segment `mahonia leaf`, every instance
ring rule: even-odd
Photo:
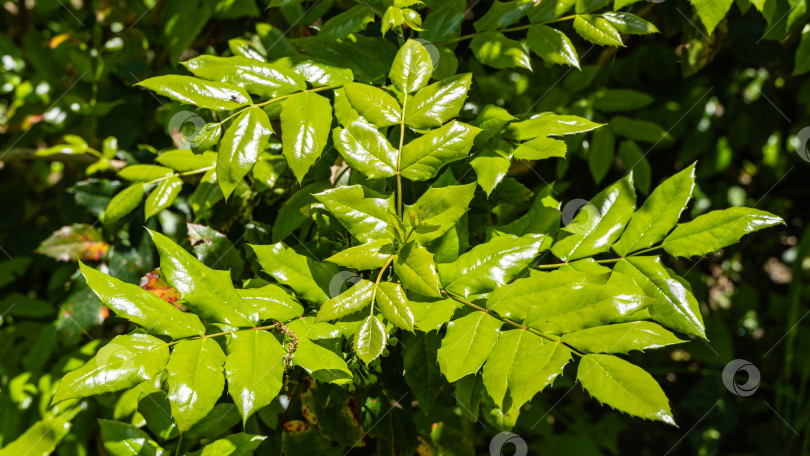
[[[136,285],[123,282],[89,267],[80,262],[80,268],[89,286],[104,304],[116,312],[117,316],[125,318],[142,327],[148,332],[153,334],[167,336],[175,339],[196,336],[204,334],[205,329],[197,316],[193,314],[182,312],[172,305],[153,294]]]
[[[405,288],[419,294],[429,297],[440,297],[440,286],[438,274],[433,259],[433,255],[425,248],[410,241],[401,248],[396,257],[394,263],[394,270]]]
[[[264,272],[293,289],[301,298],[317,304],[322,304],[330,298],[326,287],[338,272],[337,266],[329,263],[318,262],[308,257],[299,254],[282,243],[271,245],[250,245],[251,249],[255,252],[257,260]]]
[[[174,346],[165,369],[168,371],[169,400],[171,407],[171,414],[178,426],[180,432],[184,432],[207,415],[214,406],[224,390],[225,384],[225,377],[223,371],[223,366],[226,356],[216,341],[210,338],[183,340]]]
[[[225,374],[228,384],[228,392],[233,399],[242,416],[244,424],[251,415],[260,409],[270,404],[277,396],[282,386],[282,380],[285,369],[285,362],[284,357],[287,352],[273,335],[265,331],[259,330],[247,330],[232,333],[228,342],[228,354],[225,360]]]
[[[101,232],[95,227],[85,224],[75,224],[65,226],[54,232],[37,247],[36,252],[50,257],[60,261],[82,260],[84,261],[101,259],[109,249],[109,244],[103,240]]]
[[[413,331],[415,318],[408,299],[401,285],[387,282],[382,282],[377,285],[376,303],[385,319],[397,327],[404,329],[408,331]]]
[[[148,230],[161,258],[161,269],[167,282],[179,291],[192,310],[203,318],[208,321],[240,326],[250,326],[251,322],[248,311],[234,287],[230,275],[227,271],[214,270],[206,266],[178,245],[160,233]]]
[[[122,390],[133,387],[144,381],[151,380],[162,371],[169,358],[168,344],[153,336],[135,333],[130,335],[117,336],[97,352],[95,356],[81,367],[66,374],[59,383],[51,403],[57,403],[67,399],[77,398]]]
[[[475,373],[483,365],[497,341],[499,337],[501,322],[485,312],[474,312],[448,323],[447,333],[442,340],[441,346],[436,354],[442,372],[449,382],[454,382],[467,375]]]
[[[751,208],[739,207],[728,208],[728,209],[713,211],[702,215],[689,222],[677,226],[664,240],[662,245],[665,251],[671,255],[676,256],[689,257],[711,253],[735,243],[744,235],[772,226],[785,223],[782,218],[768,212]]]
[[[656,321],[667,327],[684,333],[706,338],[704,325],[698,302],[691,292],[680,282],[674,279],[664,267],[658,257],[642,256],[634,256],[618,262],[614,268],[617,271],[632,277],[648,296],[655,299],[649,309],[651,314]]]
[[[442,284],[449,291],[467,296],[486,293],[510,281],[529,266],[539,252],[548,248],[551,242],[550,238],[544,235],[527,235],[519,238],[503,237],[496,237],[483,244],[479,244],[453,262],[439,265],[439,272]]]
[[[632,322],[606,325],[582,330],[563,335],[560,339],[568,345],[586,353],[605,353],[609,354],[622,353],[627,353],[633,350],[641,351],[687,342],[678,338],[672,333],[655,323],[647,321]]]
[[[666,396],[652,376],[643,369],[615,356],[609,355],[586,355],[581,358],[577,373],[577,379],[581,382],[584,389],[602,403],[629,414],[647,419],[661,421],[675,426],[675,423]]]
[[[372,315],[366,318],[355,333],[354,342],[354,348],[356,353],[361,360],[367,364],[380,356],[385,348],[387,341],[387,335],[384,324],[377,316]]]

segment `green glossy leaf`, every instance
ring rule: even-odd
[[[514,158],[521,160],[538,160],[555,157],[566,158],[567,147],[564,141],[546,137],[538,137],[520,144],[514,151]]]
[[[456,225],[462,217],[468,210],[469,205],[473,198],[476,186],[475,184],[458,185],[450,185],[438,188],[435,184],[427,189],[412,206],[405,206],[404,217],[406,223],[412,224],[415,217],[417,224],[432,228],[428,231],[414,230],[410,238],[422,245],[440,238]]]
[[[498,340],[502,323],[485,312],[474,312],[448,323],[447,333],[442,340],[437,356],[441,371],[446,377],[448,382],[454,382],[467,375],[475,373],[484,363]]]
[[[247,105],[251,102],[251,98],[244,89],[223,82],[213,81],[207,81],[193,77],[176,75],[164,75],[142,81],[136,84],[142,86],[159,94],[186,104],[195,105],[199,107],[218,111],[233,110]]]
[[[320,157],[327,142],[332,119],[332,113],[331,106],[328,100],[319,94],[310,92],[292,95],[281,103],[281,121],[283,154],[300,184],[309,169]]]
[[[547,249],[551,243],[551,239],[544,235],[528,235],[515,238],[502,236],[496,237],[487,242],[476,246],[453,262],[439,265],[439,272],[442,283],[448,291],[460,294],[466,297],[491,291],[509,282],[515,278],[528,267],[541,251]]]
[[[577,15],[574,19],[573,25],[576,32],[586,40],[598,45],[609,46],[624,46],[620,33],[611,22],[597,15],[582,14],[584,15]]]
[[[408,101],[405,111],[405,121],[408,126],[419,129],[438,127],[458,115],[464,104],[471,82],[472,76],[469,72],[447,78],[430,85],[417,92],[413,99]]]
[[[80,262],[80,268],[89,286],[105,306],[113,310],[117,316],[125,318],[142,327],[151,334],[167,336],[176,339],[202,335],[206,330],[196,315],[189,313],[182,312],[156,295],[136,285],[127,283],[89,267]]]
[[[358,115],[379,127],[384,127],[399,124],[401,119],[402,109],[396,99],[389,93],[379,88],[365,84],[353,83],[348,83],[344,85],[344,89],[347,99]]]
[[[534,25],[528,29],[527,38],[527,42],[531,50],[545,61],[554,64],[569,65],[580,69],[578,53],[573,45],[568,37],[562,32],[549,26],[541,25]]]
[[[610,186],[598,194],[562,229],[565,233],[559,236],[557,241],[551,248],[552,254],[565,261],[574,260],[609,251],[612,244],[617,240],[625,226],[630,219],[635,208],[636,195],[633,186],[633,176],[631,172],[626,177]]]
[[[162,234],[149,230],[150,235],[158,251],[161,261],[161,269],[167,282],[179,291],[183,298],[194,312],[209,322],[216,322],[239,326],[250,326],[251,322],[246,309],[232,283],[230,274],[226,271],[212,269],[206,266],[185,250]]]
[[[145,203],[145,215],[146,219],[150,218],[164,209],[168,208],[176,198],[181,191],[183,183],[181,179],[175,175],[162,181],[150,194]]]
[[[324,323],[313,324],[314,318],[305,319],[298,319],[288,323],[288,328],[295,333],[299,341],[293,357],[293,364],[302,367],[317,380],[341,384],[351,382],[353,376],[346,363],[342,357],[327,348],[314,342],[319,338],[314,335],[321,330],[315,327],[321,326],[335,327]]]
[[[494,311],[503,316],[517,321],[521,321],[526,318],[530,308],[545,302],[571,289],[583,287],[588,284],[596,282],[592,274],[575,271],[556,270],[549,272],[540,272],[527,277],[518,279],[508,285],[496,288],[488,298],[486,304],[487,309]]]
[[[547,342],[539,336],[524,330],[510,330],[501,332],[500,337],[489,355],[483,369],[483,381],[487,392],[499,408],[503,408],[507,392],[511,400],[511,407],[519,408],[547,386],[551,385],[556,377],[561,374],[564,367],[571,359],[571,349],[561,344]]]
[[[15,440],[7,444],[4,448],[0,449],[0,456],[18,456],[22,455],[31,456],[46,456],[52,454],[61,440],[69,433],[71,427],[70,418],[66,416],[57,417],[44,419],[36,422],[22,433],[22,435]]]
[[[388,214],[395,211],[393,196],[389,196],[378,193],[361,185],[339,187],[312,195],[325,206],[333,216],[339,220],[344,227],[357,239],[362,243],[390,238],[388,231]]]
[[[409,297],[411,305],[415,318],[415,327],[421,331],[426,332],[440,329],[445,324],[450,322],[457,309],[464,305],[451,298],[428,298],[418,295],[412,294]]]
[[[285,366],[284,356],[287,352],[273,335],[263,330],[245,330],[231,333],[227,346],[228,354],[225,360],[225,374],[228,385],[228,392],[239,410],[244,424],[251,415],[260,409],[270,404],[278,395],[281,389]]]
[[[428,417],[444,384],[437,359],[437,352],[441,343],[441,338],[436,330],[425,333],[405,334],[403,340],[402,356],[404,369],[404,379],[415,396],[419,403],[419,409]]]
[[[560,340],[580,351],[587,353],[628,353],[633,350],[647,350],[685,342],[685,341],[677,338],[674,334],[655,323],[647,321],[631,322],[607,325],[582,330],[563,335]]]
[[[702,215],[687,223],[679,225],[665,238],[662,245],[666,252],[674,256],[689,257],[711,253],[735,243],[744,235],[772,226],[784,223],[783,219],[771,213],[751,208],[739,207],[733,207],[728,209],[713,211]]]
[[[400,92],[407,93],[412,93],[424,87],[430,78],[433,72],[434,64],[428,51],[421,42],[414,40],[408,40],[400,49],[395,58],[389,74],[389,78]]]
[[[615,356],[609,355],[585,355],[580,361],[578,368],[577,377],[586,391],[602,403],[629,414],[647,419],[661,421],[670,424],[675,425],[666,396],[652,376],[643,369]]]
[[[412,332],[414,328],[415,317],[409,301],[402,287],[398,284],[383,282],[378,285],[376,296],[376,303],[383,317],[397,327]]]
[[[493,2],[487,13],[473,24],[476,31],[480,32],[505,28],[521,19],[534,5],[533,0],[516,0],[504,2],[498,1]]]
[[[172,170],[166,167],[155,165],[137,164],[135,165],[130,165],[118,172],[118,177],[134,182],[148,182],[169,176],[173,174]]]
[[[98,421],[101,432],[101,441],[107,451],[112,456],[160,456],[169,454],[162,448],[145,432],[132,425],[118,421],[99,419]]]
[[[188,454],[191,456],[252,456],[257,449],[267,437],[243,433],[237,433],[215,441],[206,445],[201,451]]]
[[[591,121],[577,116],[567,115],[559,115],[551,113],[542,113],[524,121],[511,123],[507,128],[506,134],[506,138],[522,141],[540,137],[553,136],[561,136],[590,131],[603,125]]]
[[[666,236],[677,224],[681,214],[690,201],[695,185],[695,163],[666,180],[656,187],[644,203],[632,216],[619,241],[614,244],[613,248],[616,253],[623,257],[630,253],[650,247],[663,240]]]
[[[249,310],[251,320],[257,322],[270,319],[280,321],[287,321],[302,316],[304,311],[303,306],[292,296],[285,290],[279,286],[273,284],[269,284],[259,288],[249,288],[237,290],[245,306]]]
[[[362,121],[356,121],[343,128],[338,127],[333,130],[333,139],[335,146],[349,166],[359,171],[369,178],[382,178],[394,176],[396,170],[397,156],[398,152],[378,130],[372,125]]]
[[[422,136],[415,139],[403,147],[401,159],[401,175],[411,180],[427,180],[436,176],[441,168],[448,163],[462,159],[466,157],[473,144],[474,137],[481,131],[477,128],[460,122],[452,121],[438,129],[432,130]]]
[[[611,23],[619,32],[624,34],[641,35],[656,33],[659,33],[658,29],[651,23],[633,14],[625,12],[606,12],[601,16]]]
[[[394,262],[394,269],[404,288],[427,297],[441,297],[439,279],[436,267],[433,260],[433,254],[423,247],[412,241],[410,241],[400,249]]]
[[[349,315],[362,309],[371,304],[374,288],[374,284],[367,280],[360,280],[353,286],[347,290],[325,302],[320,308],[317,315],[317,322],[333,320]]]
[[[508,38],[500,32],[487,31],[476,34],[470,43],[470,47],[476,59],[483,64],[499,69],[512,68],[523,68],[532,71],[531,59],[528,53],[519,42]]]
[[[724,18],[734,2],[731,0],[690,0],[698,15],[705,28],[710,36],[716,27]]]
[[[370,270],[382,268],[385,264],[390,256],[395,253],[395,248],[393,244],[390,240],[378,240],[346,249],[333,255],[325,260],[341,266],[359,270]]]
[[[486,193],[488,197],[493,190],[501,181],[505,177],[511,166],[512,162],[513,147],[506,140],[498,139],[489,142],[483,148],[470,162],[471,167],[475,170],[478,184]]]
[[[221,57],[206,55],[201,55],[181,63],[194,75],[212,81],[220,81],[244,88],[247,92],[267,98],[290,94],[307,88],[305,79],[300,75],[281,66],[269,64],[245,56]]]
[[[532,306],[529,310],[525,322],[527,326],[547,333],[562,334],[592,327],[608,324],[647,307],[652,300],[643,294],[641,289],[609,284],[604,285],[588,284],[578,288],[572,288],[561,293],[551,296],[541,305]]]
[[[220,144],[217,162],[217,180],[226,199],[251,169],[266,146],[273,131],[266,113],[261,108],[253,106],[244,110],[226,130]]]
[[[360,359],[367,364],[381,355],[387,343],[387,335],[384,324],[377,316],[372,315],[366,318],[356,332],[354,339],[354,346],[355,352]]]
[[[56,403],[67,399],[78,398],[131,388],[144,381],[152,379],[162,371],[169,357],[169,350],[167,344],[154,336],[137,334],[117,336],[97,352],[95,356],[81,367],[66,374],[61,380],[51,402]]]
[[[705,338],[705,329],[698,302],[691,292],[680,282],[672,277],[662,264],[659,257],[636,256],[630,257],[616,264],[615,271],[628,275],[634,279],[647,295],[655,299],[649,309],[651,314],[656,321],[669,328],[688,334],[699,336]]]
[[[226,357],[218,343],[212,338],[184,340],[174,346],[166,368],[168,375],[169,399],[171,406],[171,413],[176,422],[180,432],[184,432],[207,415],[212,409],[223,392],[225,385],[225,378],[223,372],[223,367]]]
[[[100,218],[106,224],[116,222],[137,208],[144,196],[144,183],[135,183],[118,193],[109,201]]]
[[[319,305],[330,299],[325,289],[332,279],[338,272],[338,268],[334,264],[318,262],[308,257],[299,254],[282,243],[271,245],[250,245],[254,252],[263,271],[277,280],[293,289],[301,298]]]

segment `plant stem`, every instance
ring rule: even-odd
[[[579,356],[584,356],[584,354],[571,347],[563,342],[556,336],[549,335],[520,324],[505,317],[501,316],[490,310],[477,305],[469,301],[446,290],[441,291],[458,302],[466,305],[479,311],[484,312],[503,322],[520,329],[524,330],[555,343],[566,345],[571,351]]]
[[[384,265],[379,272],[374,284],[373,289],[371,303],[371,308],[370,315],[373,315],[374,302],[375,302],[377,290],[378,286],[381,281],[383,274],[388,267],[393,261],[397,254],[391,254]]]
[[[575,19],[578,15],[569,15],[552,20],[528,24],[526,25],[518,26],[495,30],[492,32],[498,32],[502,33],[523,30],[535,25],[542,25]],[[437,46],[445,45],[466,40],[473,38],[481,32],[478,32],[470,34],[434,44]]]
[[[175,456],[179,456],[180,454],[183,438],[183,433],[180,433],[177,446],[175,453]]]
[[[397,183],[397,196],[396,211],[401,221],[404,216],[404,210],[402,200],[402,191],[401,168],[402,149],[403,149],[405,129],[405,110],[407,105],[408,93],[404,94],[400,125],[400,136],[397,160],[397,167],[396,171]]]
[[[171,177],[178,176],[184,176],[202,173],[215,168],[215,165],[185,172],[176,173],[155,179],[151,181],[146,182],[145,185],[148,185],[160,182]]]
[[[640,255],[653,251],[663,248],[661,247],[663,246],[659,245],[658,246],[654,246],[647,249],[646,249],[632,253],[627,256],[633,256]]]
[[[317,92],[332,89],[332,86],[324,86],[316,88],[304,90],[290,94],[285,95],[274,98],[255,104],[249,106],[241,109],[232,114],[224,119],[217,123],[222,124],[231,119],[237,116],[250,107],[259,107],[279,101],[291,97],[291,96],[303,93]]]

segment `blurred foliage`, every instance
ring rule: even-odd
[[[597,47],[569,33],[580,54],[581,70],[550,65],[524,69],[495,70],[477,63],[467,41],[454,50],[460,68],[476,75],[465,112],[472,119],[482,100],[493,100],[515,113],[553,111],[610,123],[604,135],[568,140],[568,159],[516,165],[492,197],[503,203],[494,210],[504,221],[526,204],[524,192],[556,180],[555,196],[563,202],[590,196],[634,167],[641,191],[699,159],[697,200],[690,216],[729,206],[751,206],[781,215],[788,224],[701,261],[670,260],[668,265],[687,278],[699,298],[709,340],[630,357],[663,382],[680,429],[624,417],[594,403],[566,376],[528,406],[513,431],[527,440],[531,454],[802,454],[810,451],[810,383],[808,299],[810,236],[807,211],[808,134],[801,133],[810,123],[810,79],[800,75],[810,68],[810,33],[806,24],[810,9],[806,0],[728,0],[729,14],[696,10],[687,1],[671,0],[660,3],[616,1],[656,25],[662,34],[630,38],[627,49]],[[244,241],[263,244],[306,227],[297,209],[314,189],[299,188],[292,173],[268,160],[252,178],[273,191],[258,194],[245,187],[227,202],[208,198],[205,176],[195,190],[185,189],[172,208],[147,221],[142,206],[125,222],[98,226],[97,217],[123,187],[114,172],[128,164],[151,163],[157,150],[177,148],[179,139],[169,120],[184,108],[132,86],[151,76],[181,71],[176,62],[204,53],[221,55],[257,52],[273,59],[297,52],[293,40],[309,36],[321,19],[354,7],[354,2],[329,0],[256,2],[252,0],[76,1],[3,1],[0,13],[0,195],[0,309],[0,447],[37,428],[63,429],[59,411],[49,407],[57,378],[87,361],[108,338],[127,332],[128,324],[110,316],[83,282],[76,263],[58,261],[63,254],[55,243],[40,243],[76,235],[104,243],[100,266],[122,280],[136,283],[159,264],[143,227],[158,228],[180,242],[204,232],[185,221],[227,236],[237,254],[227,259],[235,266],[248,264]],[[98,417],[150,424],[150,406],[127,394],[102,396],[85,402],[64,439],[48,432],[60,456],[100,453]],[[436,405],[448,411],[442,418],[449,428],[434,428],[434,441],[452,441],[457,428],[472,436],[480,455],[498,431],[488,420],[468,421],[461,400],[442,393]],[[732,395],[720,380],[725,365],[735,358],[748,360],[762,372],[758,391],[747,397]],[[237,420],[224,419],[199,432],[207,438],[244,430]],[[490,2],[471,2],[467,16],[477,20],[489,10]],[[471,236],[482,237],[490,220],[470,221]],[[395,411],[383,424],[402,430],[401,416]],[[280,418],[276,409],[260,414],[267,423]],[[406,21],[389,36],[420,25]],[[200,259],[221,254],[196,251]],[[475,32],[469,20],[461,33]],[[311,171],[329,175],[328,166]],[[91,259],[99,250],[77,255]],[[377,17],[375,37],[384,25]],[[293,194],[281,208],[276,202]],[[54,147],[47,156],[33,154]]]

